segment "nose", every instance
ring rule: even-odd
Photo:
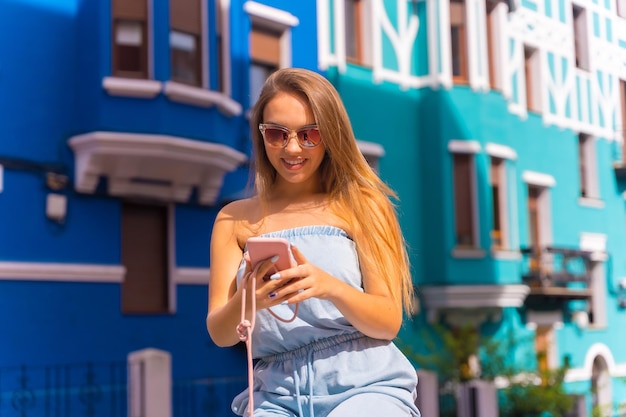
[[[292,130],[289,134],[287,141],[287,144],[285,145],[285,149],[291,152],[296,152],[302,149],[301,148],[297,136],[297,132],[293,131]]]

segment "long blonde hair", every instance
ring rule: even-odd
[[[337,91],[326,78],[310,70],[295,68],[286,68],[274,72],[266,81],[252,113],[251,121],[254,156],[255,188],[261,201],[267,198],[276,177],[276,172],[266,155],[258,125],[263,122],[263,113],[266,105],[275,95],[281,92],[296,94],[306,99],[314,115],[324,143],[326,155],[320,166],[323,192],[328,193],[332,211],[349,226],[357,245],[360,262],[385,282],[395,300],[401,303],[407,312],[411,311],[413,299],[413,287],[406,245],[392,200],[397,200],[397,196],[378,176],[371,168],[358,148],[346,110]]]

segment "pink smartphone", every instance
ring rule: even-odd
[[[295,266],[295,261],[293,260],[288,240],[283,238],[252,237],[247,240],[247,247],[251,262],[252,268],[259,262],[269,259],[278,254],[279,258],[273,268],[270,269],[264,278],[265,279],[271,275],[282,270]]]

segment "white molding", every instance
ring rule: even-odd
[[[162,83],[158,81],[152,80],[126,78],[114,77],[105,77],[102,81],[103,88],[112,96],[119,96],[139,98],[153,98],[161,92],[162,88]]]
[[[448,143],[448,150],[453,153],[462,153],[475,154],[481,152],[481,146],[478,141],[466,140],[450,140]]]
[[[596,208],[600,209],[605,207],[605,203],[604,200],[597,198],[580,197],[578,200],[579,205],[592,208]]]
[[[263,23],[272,22],[278,26],[278,29],[282,31],[288,28],[299,25],[299,19],[290,13],[283,10],[252,1],[247,1],[243,6],[244,10],[253,20],[257,19],[261,19]]]
[[[556,183],[554,177],[548,174],[531,171],[523,171],[522,176],[523,181],[529,184],[542,187],[553,187]]]
[[[176,284],[195,285],[208,285],[210,273],[210,268],[192,267],[180,267],[176,269],[174,277]]]
[[[235,169],[247,160],[246,155],[225,145],[164,135],[157,135],[117,132],[96,131],[72,137],[68,142],[76,155],[75,174],[75,187],[79,192],[88,193],[95,192],[100,176],[108,176],[109,194],[120,196],[133,196],[152,197],[167,201],[187,202],[194,186],[199,189],[199,200],[201,204],[214,204],[222,185],[223,178],[226,173]]]
[[[173,81],[167,81],[164,85],[164,93],[170,100],[182,103],[203,107],[209,107],[216,105],[218,109],[228,116],[234,116],[241,115],[243,110],[240,104],[224,94],[220,92],[208,90],[203,88],[194,87]]]
[[[127,269],[122,265],[112,265],[65,263],[25,262],[13,262],[1,261],[0,266],[0,280],[73,282],[82,283],[115,283],[122,284]],[[197,267],[173,267],[172,281],[174,285],[208,285],[210,269]]]
[[[485,151],[489,156],[503,159],[512,160],[517,160],[517,155],[516,151],[512,148],[508,146],[503,145],[494,143],[486,143]]]
[[[5,280],[23,280],[46,281],[83,282],[122,283],[126,270],[125,266],[119,265],[80,264],[66,263],[49,263],[27,262],[0,262],[0,279]]]
[[[616,364],[612,353],[609,347],[602,343],[595,343],[588,348],[583,365],[582,367],[569,369],[565,376],[565,382],[579,382],[591,380],[592,376],[593,362],[597,356],[601,356],[606,362],[609,372],[612,377],[626,377],[626,363]]]
[[[530,289],[525,285],[451,285],[447,286],[422,286],[421,291],[425,296],[423,300],[426,308],[431,309],[440,309],[445,308],[449,309],[491,307],[521,307]]]
[[[357,145],[362,154],[367,157],[374,157],[379,158],[385,155],[385,151],[383,146],[377,143],[357,140]]]

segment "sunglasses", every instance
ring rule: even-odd
[[[286,127],[280,125],[270,124],[259,124],[259,129],[265,141],[270,147],[277,148],[282,148],[286,147],[290,140],[291,135],[295,133],[299,145],[303,148],[312,148],[318,146],[321,142],[321,136],[318,128],[315,124],[304,126],[296,130],[289,129]]]

